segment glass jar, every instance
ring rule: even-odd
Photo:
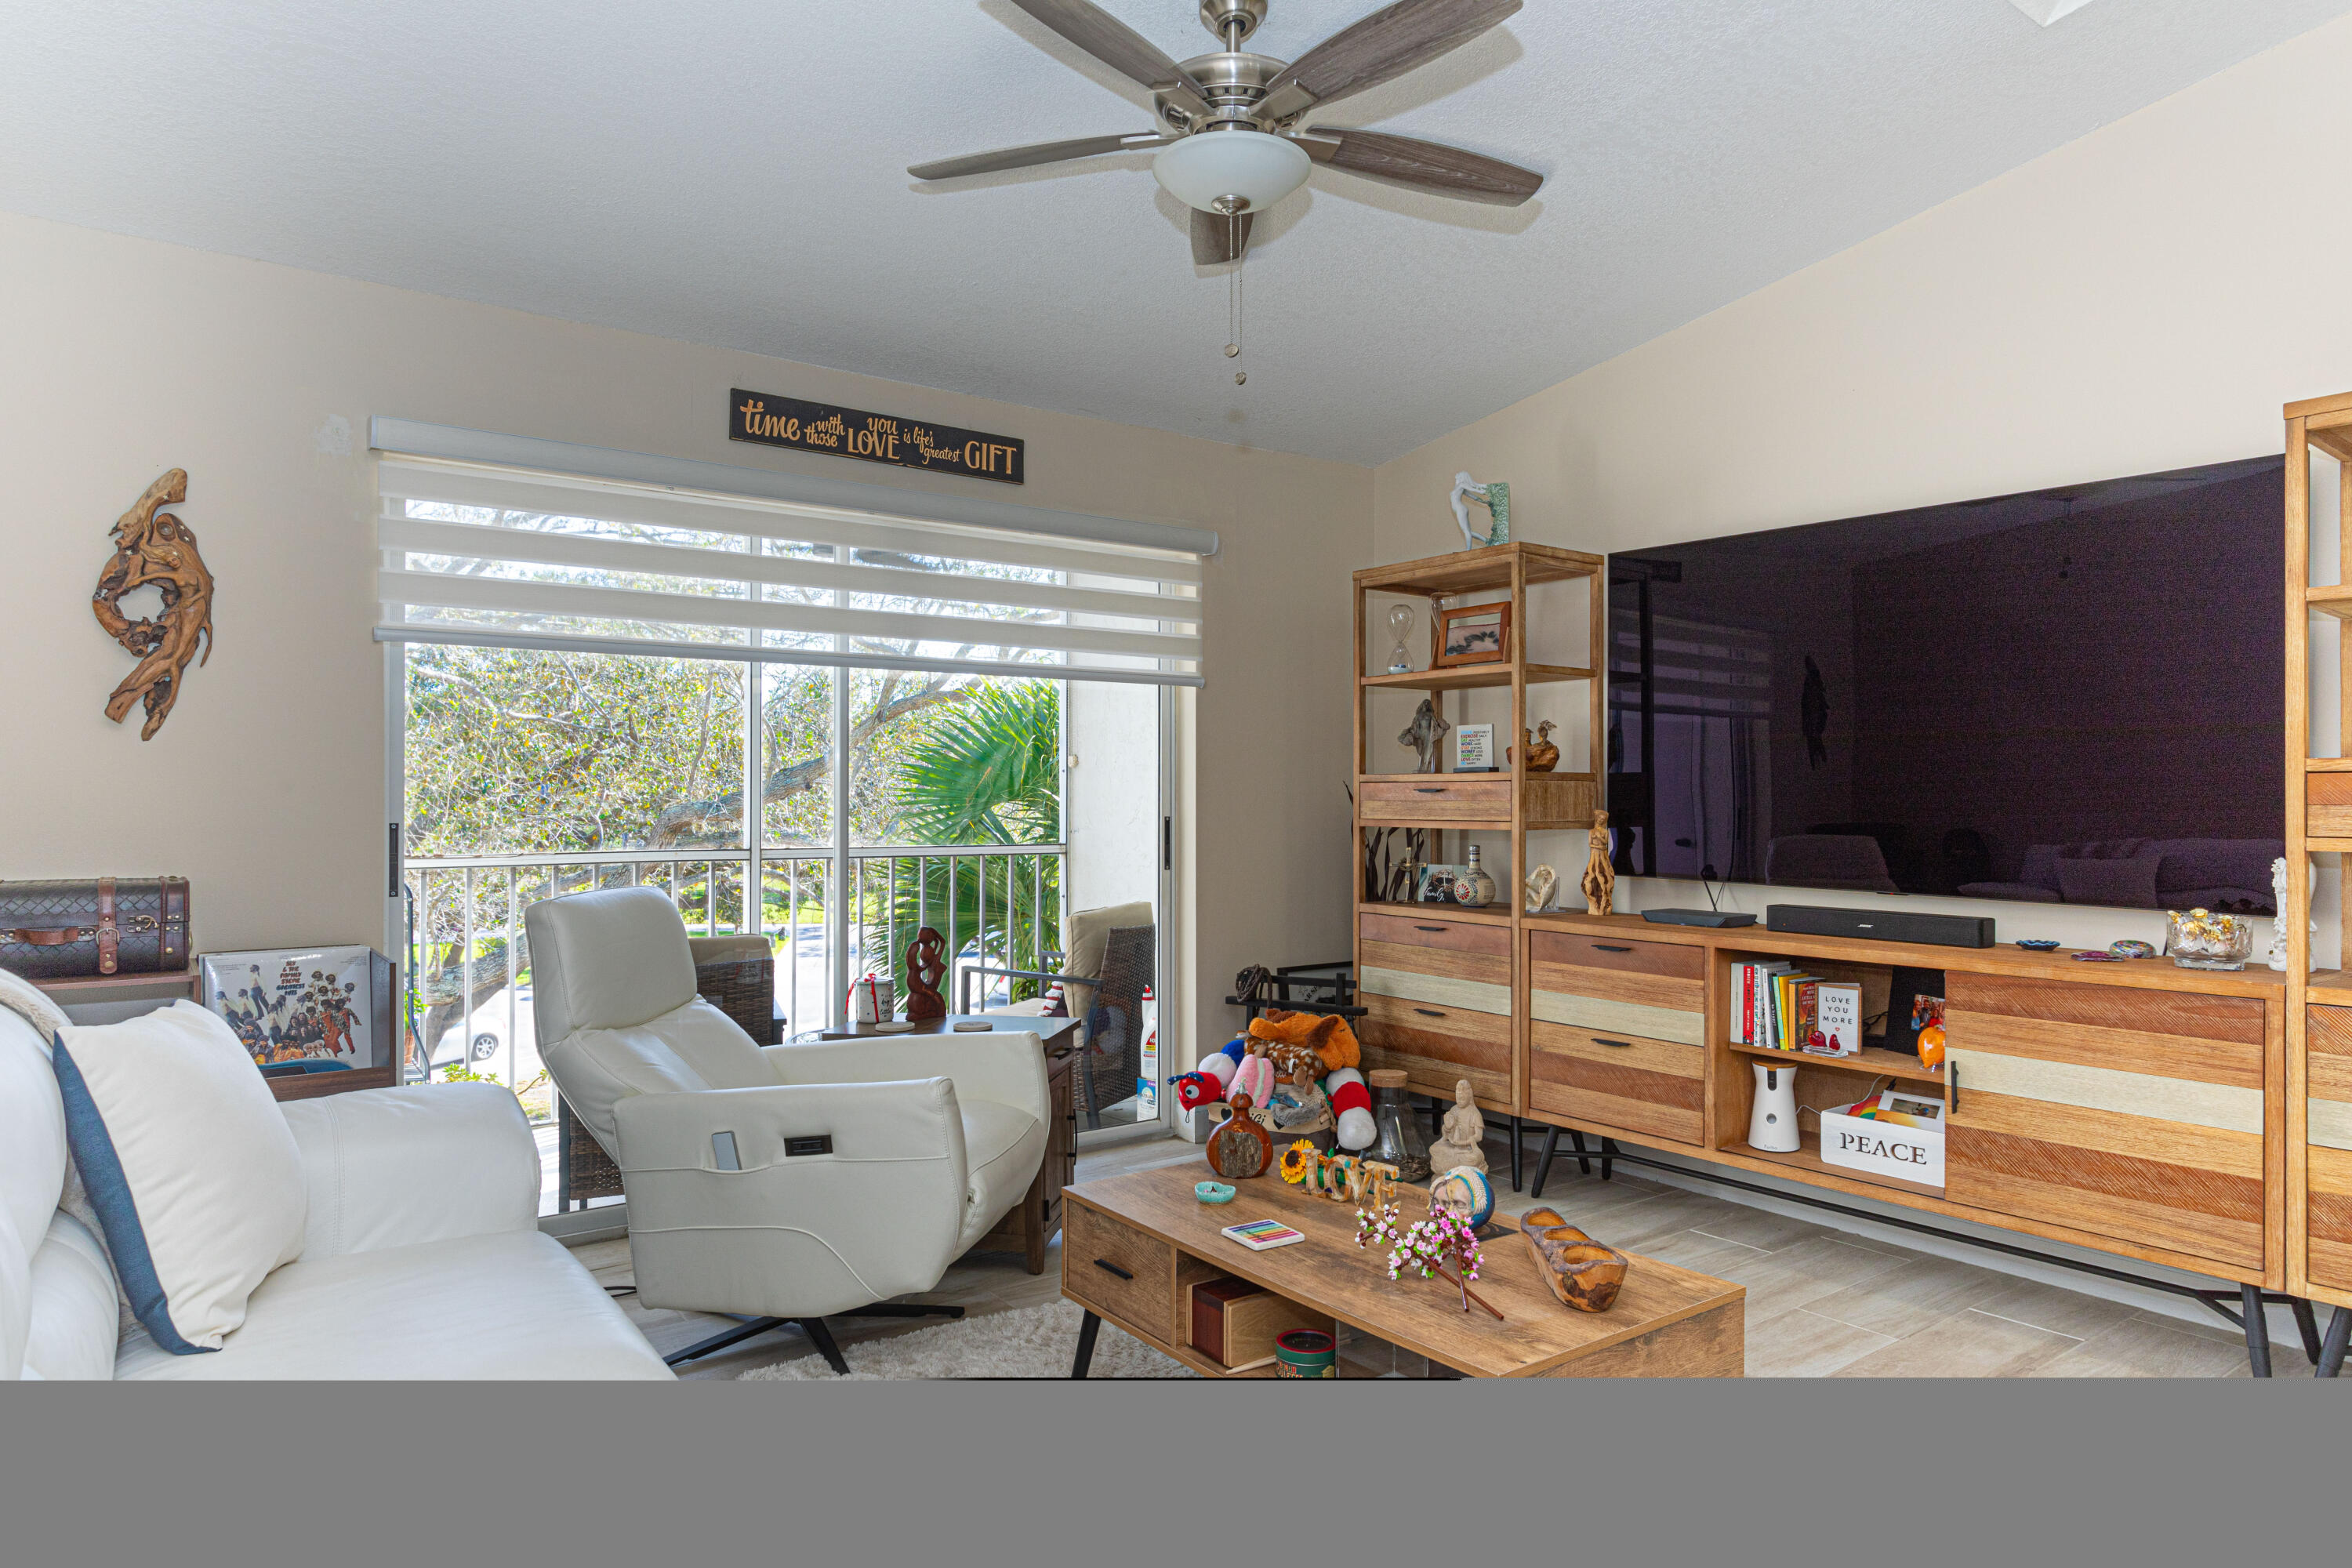
[[[1363,1158],[1396,1165],[1402,1182],[1414,1184],[1431,1176],[1429,1143],[1407,1094],[1407,1073],[1399,1069],[1375,1068],[1365,1074],[1373,1096],[1372,1112],[1377,1131],[1373,1143],[1362,1152]]]
[[[2253,921],[2248,917],[2213,913],[2199,908],[2186,912],[2168,911],[2167,951],[2178,967],[2236,972],[2244,969],[2252,946]]]

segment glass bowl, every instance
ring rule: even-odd
[[[2168,911],[2167,950],[2177,966],[2202,970],[2243,971],[2253,944],[2253,920],[2243,916],[2212,913],[2201,908],[2185,912]]]

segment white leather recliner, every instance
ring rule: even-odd
[[[755,1320],[666,1358],[675,1365],[791,1321],[803,1327],[837,1373],[847,1369],[823,1321],[826,1316],[961,1316],[961,1309],[892,1300],[935,1286],[950,1264],[995,1226],[1031,1187],[1046,1146],[1047,1079],[1035,1033],[950,1034],[760,1047],[720,1010],[698,999],[686,926],[667,895],[644,888],[599,890],[533,904],[526,912],[540,1050],[559,1091],[623,1173],[638,1300],[650,1307],[753,1316]]]

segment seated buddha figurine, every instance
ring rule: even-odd
[[[1454,1106],[1444,1117],[1442,1141],[1429,1149],[1433,1177],[1455,1168],[1467,1166],[1484,1173],[1488,1170],[1483,1145],[1485,1131],[1484,1115],[1475,1103],[1470,1081],[1457,1080]]]

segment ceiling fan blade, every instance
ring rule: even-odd
[[[1192,209],[1191,237],[1194,264],[1201,266],[1213,266],[1240,259],[1248,246],[1255,214],[1245,212],[1230,216]]]
[[[1527,169],[1468,151],[1415,138],[1363,131],[1317,127],[1293,137],[1317,163],[1449,196],[1514,206],[1527,202],[1543,184],[1543,176]]]
[[[1180,89],[1198,103],[1203,99],[1202,85],[1185,73],[1172,58],[1088,0],[1012,0],[1013,5],[1084,51],[1144,86],[1155,89]]]
[[[1003,149],[910,166],[907,172],[917,180],[934,181],[1037,165],[1119,152],[1147,150],[1163,145],[1168,139],[1152,132],[1076,139]]]
[[[1374,87],[1438,58],[1501,23],[1521,8],[1523,0],[1399,0],[1333,36],[1290,65],[1271,82],[1259,108],[1272,121],[1286,120],[1318,103],[1325,103]]]

